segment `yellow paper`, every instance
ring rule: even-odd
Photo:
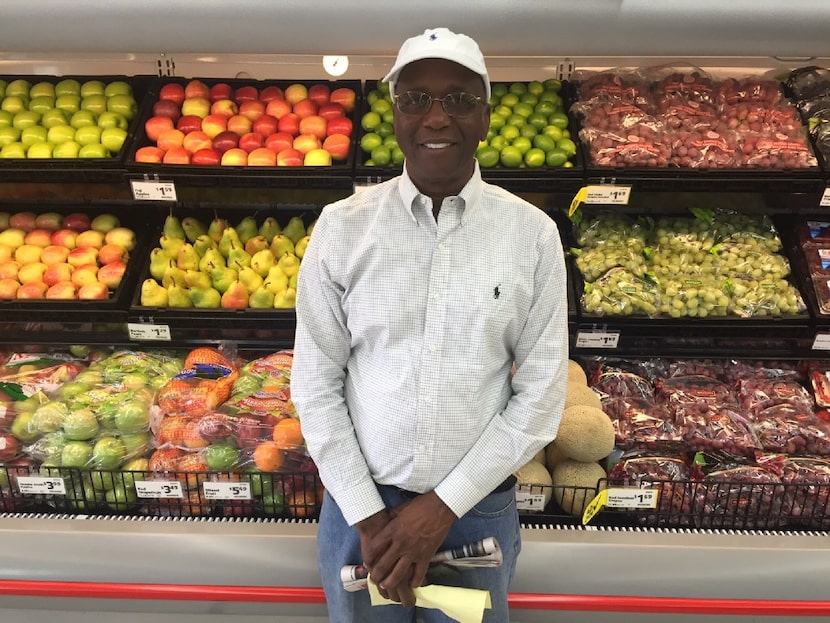
[[[569,218],[575,213],[582,203],[584,203],[587,197],[587,187],[582,187],[576,194],[572,200],[568,213]]]
[[[445,614],[461,623],[481,623],[485,608],[492,608],[489,591],[474,589],[453,587],[438,585],[430,585],[415,588],[413,592],[416,598],[416,607],[439,609]],[[376,585],[370,580],[368,584],[372,606],[395,604],[397,603],[383,597],[379,592]]]

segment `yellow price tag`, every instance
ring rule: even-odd
[[[607,505],[608,499],[608,491],[604,489],[598,493],[588,505],[585,510],[582,517],[582,524],[586,525]]]
[[[577,210],[581,204],[585,202],[587,197],[588,188],[587,186],[581,188],[576,194],[571,202],[568,214],[569,217],[573,215]]]

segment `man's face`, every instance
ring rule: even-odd
[[[479,75],[456,63],[442,59],[425,59],[408,64],[399,74],[395,87],[396,96],[408,91],[424,92],[433,97],[442,98],[448,94],[463,92],[480,97],[471,115],[465,117],[449,116],[438,101],[433,101],[431,107],[422,114],[406,114],[394,108],[394,129],[398,143],[405,156],[407,171],[418,189],[428,196],[441,198],[458,194],[474,171],[474,156],[480,140],[485,139],[489,125],[489,113],[483,81]]]

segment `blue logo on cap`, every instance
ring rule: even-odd
[[[430,40],[433,41],[437,40],[437,35],[434,33],[433,32],[430,36]]]

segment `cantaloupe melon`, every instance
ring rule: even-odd
[[[610,418],[600,409],[592,406],[576,405],[564,410],[556,438],[556,444],[564,455],[575,460],[585,462],[595,462],[607,456],[613,450],[615,442],[615,434],[613,425]]]
[[[546,446],[545,450],[546,454],[546,465],[550,471],[557,465],[563,461],[569,458],[561,449],[558,445],[555,440]]]
[[[598,492],[604,488],[605,483],[599,482],[606,477],[606,473],[598,463],[590,463],[575,461],[569,459],[558,464],[552,471],[553,492],[554,498],[564,512],[577,517],[581,517],[585,509]]]
[[[533,460],[538,462],[547,467],[546,454],[546,449],[542,448],[534,455]]]
[[[569,383],[566,394],[564,408],[567,408],[578,405],[582,405],[594,407],[600,409],[601,407],[601,400],[599,394],[586,385],[576,384]]]
[[[569,384],[576,384],[587,385],[587,377],[584,370],[580,364],[573,360],[569,359],[568,362],[568,380]]]
[[[552,496],[552,478],[551,474],[543,464],[535,460],[531,460],[514,473],[517,479],[517,483],[520,491],[525,491],[532,494],[543,494],[545,497],[545,507],[549,503]]]

